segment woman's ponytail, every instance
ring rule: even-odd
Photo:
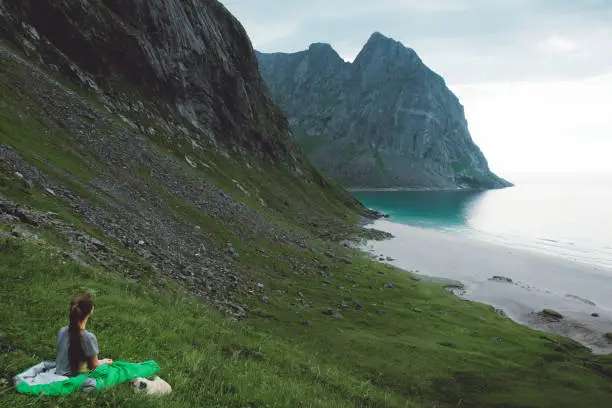
[[[68,358],[72,375],[79,375],[81,363],[85,360],[85,355],[83,349],[83,335],[81,327],[81,322],[90,314],[93,307],[93,302],[90,296],[78,296],[71,303],[69,315],[70,322],[68,327],[69,337]]]

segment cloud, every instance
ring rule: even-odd
[[[257,37],[258,44],[264,45],[267,44],[273,44],[278,42],[285,38],[289,38],[296,33],[296,26],[288,23],[284,23],[260,25],[254,25],[249,32],[249,35],[252,39]]]
[[[563,53],[574,51],[579,48],[580,44],[576,42],[566,38],[556,35],[547,38],[539,43],[540,48],[545,51],[549,51]]]
[[[244,24],[256,48],[266,52],[280,51],[291,52],[306,49],[311,42],[329,42],[347,61],[354,58],[372,32],[379,31],[394,38],[415,49],[429,66],[452,83],[552,78],[558,79],[598,75],[612,71],[612,2],[601,0],[572,1],[568,0],[443,0],[432,1],[412,0],[320,0],[302,1],[258,0],[255,8],[252,0],[224,0],[225,4]]]
[[[517,171],[556,172],[597,172],[612,171],[609,154],[612,150],[612,117],[609,113],[609,108],[612,104],[612,74],[591,78],[565,81],[543,82],[508,82],[451,86],[466,108],[466,115],[473,138],[483,151],[494,169],[502,173]]]

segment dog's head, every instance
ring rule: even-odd
[[[130,382],[132,388],[135,393],[146,393],[149,382],[149,381],[143,378],[137,378],[131,381]]]

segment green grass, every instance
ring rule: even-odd
[[[300,344],[312,353],[320,353],[349,373],[355,373],[391,393],[399,400],[405,399],[426,406],[444,406],[499,407],[505,406],[524,407],[596,406],[599,397],[612,403],[612,382],[584,368],[584,360],[590,357],[582,347],[567,339],[548,335],[554,342],[544,339],[542,333],[531,330],[497,315],[490,306],[461,300],[443,290],[439,284],[412,281],[406,273],[355,257],[353,265],[319,260],[328,272],[319,278],[301,277],[291,272],[290,263],[276,269],[282,271],[269,280],[270,304],[259,304],[251,310],[252,314],[269,317],[252,323],[257,328]],[[342,319],[321,313],[329,308],[342,314]],[[304,329],[297,324],[307,319],[314,324]],[[296,294],[301,293],[312,306],[304,307],[302,298]],[[393,289],[384,288],[384,283],[394,282]],[[356,301],[363,307],[360,311],[354,308]],[[588,400],[594,391],[600,396]],[[285,254],[290,248],[283,248]]]
[[[76,151],[74,139],[64,131],[58,125],[42,119],[43,114],[41,108],[32,102],[26,85],[20,82],[14,74],[15,71],[20,69],[18,63],[3,61],[0,70],[0,92],[4,93],[0,104],[0,143],[10,145],[24,154],[24,159],[28,159],[38,165],[49,168],[48,164],[53,163],[60,169],[70,174],[77,175],[83,180],[90,180],[92,174],[84,159],[86,148]]]
[[[12,375],[39,360],[54,360],[54,338],[58,329],[66,324],[66,302],[76,293],[86,292],[95,295],[97,308],[88,326],[98,337],[103,355],[122,360],[137,361],[154,358],[162,368],[161,375],[173,385],[174,393],[169,397],[158,399],[138,397],[132,394],[126,384],[93,397],[77,396],[59,399],[35,398],[19,395],[9,388],[0,388],[0,406],[60,406],[140,407],[249,406],[287,407],[291,406],[336,407],[352,406],[356,398],[368,398],[372,395],[384,400],[385,393],[368,384],[346,376],[338,368],[319,357],[308,354],[292,343],[226,319],[169,282],[154,285],[146,282],[131,283],[116,275],[96,269],[84,268],[65,261],[48,246],[0,240],[3,261],[0,267],[0,292],[4,306],[0,311],[0,340],[3,345],[17,348],[16,352],[0,354],[0,376]]]
[[[280,248],[268,259],[245,255],[265,286],[242,300],[249,305],[250,319],[235,323],[212,310],[168,280],[153,275],[131,283],[115,273],[96,268],[81,267],[65,260],[57,249],[44,241],[28,242],[0,239],[0,299],[0,342],[5,350],[10,346],[18,351],[0,354],[0,376],[10,376],[39,361],[54,359],[54,338],[57,330],[66,324],[66,303],[78,292],[94,293],[97,306],[88,328],[98,336],[103,356],[129,361],[156,360],[162,368],[160,375],[172,384],[175,392],[169,397],[154,399],[132,395],[127,384],[91,397],[79,395],[61,399],[41,399],[18,395],[11,388],[0,388],[0,406],[25,406],[174,407],[210,406],[323,407],[367,406],[374,407],[545,407],[604,406],[612,402],[612,381],[584,365],[594,357],[571,341],[547,334],[549,341],[536,332],[497,315],[490,307],[457,299],[438,284],[410,280],[412,276],[358,257],[349,265],[331,258],[314,256],[312,262],[325,276],[294,270],[292,264],[307,257],[297,249]],[[601,358],[600,364],[610,370],[612,360]],[[351,255],[349,250],[337,248],[337,256]],[[325,314],[329,307],[342,318]],[[268,304],[258,300],[263,294],[269,298]],[[395,286],[389,289],[382,286],[392,280]],[[362,310],[355,309],[355,302],[361,303]],[[310,320],[311,327],[300,324]]]
[[[79,145],[74,138],[60,126],[44,116],[43,109],[36,104],[29,94],[29,90],[17,78],[13,72],[20,67],[13,63],[0,64],[0,91],[4,94],[0,104],[0,145],[7,145],[16,151],[24,161],[35,166],[47,175],[60,182],[74,194],[103,206],[108,204],[97,195],[103,195],[107,200],[112,198],[96,189],[91,182],[95,175],[91,167],[96,161],[85,146]],[[0,189],[5,195],[25,204],[55,212],[61,213],[63,217],[84,229],[83,223],[57,199],[49,198],[42,185],[35,189],[25,189],[20,181],[14,179],[12,174],[0,174]]]

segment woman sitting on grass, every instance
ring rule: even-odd
[[[70,322],[69,326],[63,327],[59,332],[57,336],[56,374],[66,376],[75,376],[80,374],[82,364],[86,362],[89,370],[93,370],[103,364],[112,364],[112,359],[98,359],[99,349],[95,335],[85,330],[88,319],[92,314],[94,309],[93,301],[90,296],[79,296],[72,300],[69,314]]]

